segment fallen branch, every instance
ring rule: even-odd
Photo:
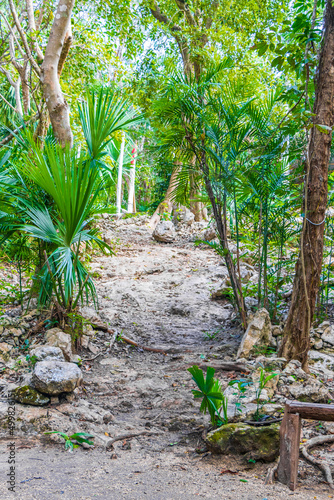
[[[26,338],[28,338],[33,334],[38,333],[40,329],[44,326],[45,322],[50,318],[47,318],[39,322],[27,332]]]
[[[131,345],[139,348],[146,351],[160,353],[167,355],[167,354],[164,350],[155,348],[146,347],[139,344],[134,341],[123,336],[121,336],[120,339],[121,340]]]
[[[83,362],[92,361],[94,360],[101,355],[106,354],[108,351],[110,354],[111,350],[111,349],[117,339],[118,333],[116,329],[113,334],[112,338],[108,347],[103,351],[101,351],[93,357],[92,358],[88,358],[82,359]]]
[[[308,453],[308,450],[313,447],[321,444],[334,442],[334,435],[328,435],[324,436],[318,436],[313,438],[309,440],[301,450],[304,457],[308,461],[319,468],[323,473],[327,482],[331,489],[334,489],[334,485],[332,475],[328,464],[317,459]]]
[[[144,431],[136,432],[138,433],[133,433],[123,434],[115,437],[111,439],[107,442],[106,448],[110,448],[115,442],[124,440],[136,437],[143,435],[159,435],[159,433],[157,432],[142,430]]]
[[[203,363],[199,365],[198,364],[199,368],[206,368],[211,367],[217,370],[230,371],[249,372],[249,370],[246,365],[236,362],[222,362],[218,364],[216,363]],[[191,366],[193,365],[189,365],[189,367]]]
[[[134,341],[123,336],[119,338],[126,343],[147,351],[152,352],[163,353],[161,354],[167,355],[167,354],[164,350],[160,349],[152,348],[143,346]],[[102,330],[111,334],[112,334],[113,330],[110,329],[109,326],[103,323],[98,321],[93,321],[91,320],[89,321],[93,328]]]

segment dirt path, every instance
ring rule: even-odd
[[[84,385],[76,400],[56,402],[49,408],[16,406],[17,499],[71,499],[190,499],[198,497],[213,499],[272,500],[294,497],[298,499],[331,498],[329,489],[320,483],[322,479],[312,468],[301,463],[301,471],[305,472],[298,491],[293,494],[282,485],[264,486],[263,481],[268,465],[256,464],[255,468],[234,457],[217,457],[203,451],[202,433],[209,420],[199,413],[199,405],[194,402],[191,390],[194,386],[186,367],[208,360],[228,360],[235,352],[240,341],[241,331],[233,321],[234,315],[231,305],[223,301],[215,302],[210,299],[211,290],[218,288],[227,270],[211,250],[196,247],[186,238],[168,246],[154,242],[145,226],[131,225],[119,226],[116,235],[119,240],[115,257],[98,257],[92,265],[100,299],[100,318],[140,344],[166,350],[167,355],[145,351],[117,342],[111,352],[83,365]],[[43,430],[57,430],[69,433],[87,431],[95,435],[96,449],[76,449],[73,454],[63,451],[60,438],[43,436]],[[10,498],[5,483],[7,453],[7,439],[1,441],[1,474],[0,499]],[[115,444],[113,450],[106,452],[105,445],[112,437],[145,431],[153,433],[130,439],[123,439]],[[106,348],[111,336],[101,331],[97,333],[92,348],[98,352]],[[226,383],[237,374],[220,372],[220,379]],[[83,349],[82,358],[93,357],[92,352]],[[85,313],[95,315],[94,309]]]

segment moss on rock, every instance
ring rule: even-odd
[[[40,393],[36,390],[32,388],[28,385],[24,385],[26,386],[16,388],[12,392],[12,397],[18,402],[23,404],[27,404],[35,406],[44,406],[50,402],[50,398],[45,395]]]
[[[228,424],[208,433],[206,440],[209,447],[214,453],[219,453],[223,454],[232,453],[242,454],[246,460],[252,459],[255,460],[263,460],[269,462],[275,460],[279,454],[279,424],[275,423],[267,426],[256,427],[241,423]]]

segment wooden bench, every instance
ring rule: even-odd
[[[304,403],[296,401],[287,401],[285,405],[285,411],[283,420],[280,429],[280,458],[277,471],[278,480],[282,483],[288,485],[290,489],[294,491],[296,489],[299,457],[299,451],[301,432],[301,418],[325,421],[334,421],[334,404],[324,404]]]

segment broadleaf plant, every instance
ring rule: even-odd
[[[211,367],[207,368],[206,378],[204,378],[204,373],[196,364],[187,370],[191,373],[193,379],[200,390],[192,390],[195,399],[202,398],[200,409],[201,412],[205,414],[209,411],[212,425],[216,425],[217,416],[220,419],[219,409],[223,406],[224,410],[224,423],[226,423],[227,417],[227,399],[224,395],[219,380],[214,378],[215,369]]]
[[[80,445],[84,443],[88,444],[89,445],[94,445],[94,441],[89,440],[95,437],[94,436],[88,433],[83,432],[75,433],[70,436],[62,432],[58,431],[49,431],[43,433],[47,435],[53,434],[57,434],[61,436],[65,441],[65,450],[72,452],[74,448],[76,448]]]

